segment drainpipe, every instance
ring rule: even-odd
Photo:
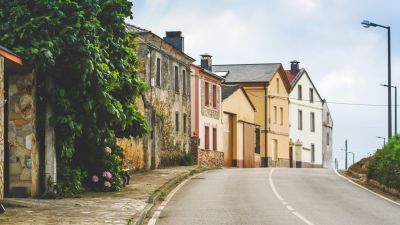
[[[265,143],[264,147],[265,153],[265,167],[268,167],[268,163],[267,150],[268,143],[267,138],[267,118],[268,120],[267,113],[267,84],[264,85],[265,95],[265,99],[264,104],[265,108],[264,115],[264,135]]]

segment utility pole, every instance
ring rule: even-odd
[[[345,141],[345,168],[347,171],[348,167],[348,153],[347,138]]]

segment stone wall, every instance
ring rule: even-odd
[[[143,144],[143,140],[139,138],[134,138],[133,137],[129,138],[117,139],[117,145],[118,145],[123,149],[124,155],[124,165],[123,163],[124,169],[133,169],[135,168],[140,169],[144,168],[144,163]]]
[[[199,149],[198,152],[198,165],[201,167],[209,168],[218,167],[223,167],[224,165],[224,153],[222,152],[211,150],[207,150]]]
[[[38,147],[36,141],[36,128],[35,124],[36,120],[35,114],[36,110],[36,103],[35,96],[36,92],[35,85],[36,83],[34,74],[30,73],[26,74],[9,74],[8,105],[8,125],[9,159],[10,189],[11,193],[15,187],[22,188],[26,188],[27,194],[33,196],[38,193],[39,185],[39,160]]]
[[[139,47],[139,57],[141,60],[143,69],[139,75],[148,85],[148,89],[142,96],[144,107],[143,111],[149,125],[150,133],[143,138],[143,149],[145,168],[156,168],[163,164],[160,159],[173,161],[174,157],[188,152],[190,147],[191,125],[191,107],[190,84],[190,65],[194,60],[171,46],[158,36],[147,33],[139,33],[138,39]],[[178,86],[179,92],[175,92],[175,67],[178,67]],[[157,84],[157,59],[160,59],[160,85]],[[176,132],[175,116],[178,112],[179,124],[179,130]],[[185,71],[185,85],[183,83],[183,71]],[[184,122],[185,114],[187,120]],[[186,90],[182,89],[186,85]]]
[[[278,161],[271,160],[273,159],[269,157],[268,158],[268,167],[290,167],[290,160],[286,159],[278,158]]]

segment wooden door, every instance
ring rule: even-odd
[[[232,167],[233,153],[233,116],[229,114],[224,113],[223,115],[224,133],[224,146],[223,144],[224,152],[224,165],[227,167]]]
[[[290,168],[293,168],[293,147],[290,147],[289,150],[289,159],[290,161],[289,160],[290,166]]]
[[[256,144],[255,129],[254,125],[244,123],[243,126],[243,152],[244,164],[244,168],[254,168],[255,166],[255,155],[254,157]]]

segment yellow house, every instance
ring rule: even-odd
[[[281,63],[267,63],[265,64],[240,64],[218,65],[213,65],[213,71],[218,74],[224,77],[226,84],[238,84],[242,86],[254,105],[256,110],[254,119],[254,123],[261,125],[260,147],[261,167],[268,167],[274,166],[285,167],[289,167],[292,160],[289,148],[289,113],[288,98],[291,88]]]
[[[255,111],[255,107],[246,93],[239,85],[221,85],[222,93],[222,102],[224,137],[224,165],[227,167],[234,167],[245,168],[260,167],[260,126],[254,123]]]

